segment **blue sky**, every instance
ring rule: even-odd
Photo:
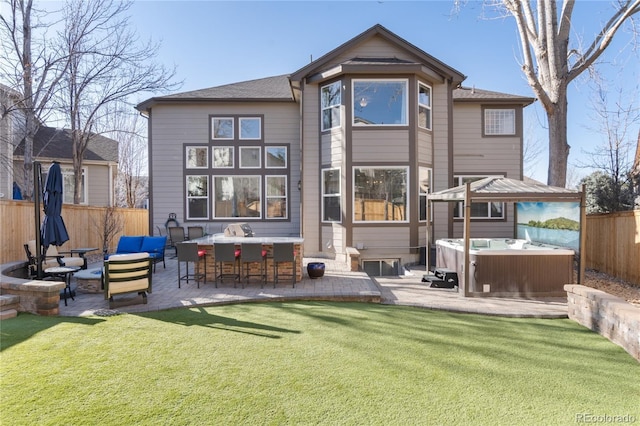
[[[465,86],[534,97],[521,72],[518,63],[520,44],[514,20],[510,18],[487,19],[483,16],[496,14],[484,10],[481,2],[468,1],[465,7],[457,14],[452,11],[453,0],[433,1],[255,1],[163,1],[137,0],[132,9],[132,23],[141,37],[153,39],[162,43],[158,60],[168,66],[177,65],[177,79],[185,81],[180,91],[194,90],[264,77],[292,73],[378,23],[467,76]],[[574,163],[585,158],[580,151],[593,149],[604,140],[594,132],[588,84],[584,78],[579,78],[572,86],[569,97],[569,143],[572,147],[569,162]],[[640,79],[640,59],[627,45],[631,36],[620,33],[600,62],[607,62],[599,68],[610,80],[612,89],[622,87],[629,93],[637,93]],[[543,126],[545,114],[537,102],[525,110],[525,132],[531,132],[530,139],[539,141],[545,148],[534,167],[525,164],[525,173],[534,178],[546,183],[547,157],[547,133]],[[575,8],[573,31],[588,40],[610,13],[610,2],[606,0],[593,1],[579,0]],[[581,176],[588,174],[589,170],[575,168],[575,173]]]

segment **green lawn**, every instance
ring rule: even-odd
[[[411,425],[422,424],[467,425],[574,424],[586,416],[634,416],[640,422],[640,364],[622,349],[571,320],[513,319],[432,311],[413,308],[351,303],[277,303],[235,305],[89,318],[41,317],[25,314],[1,323],[1,360],[0,424],[5,425],[151,425],[250,424]]]

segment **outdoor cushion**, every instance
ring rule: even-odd
[[[115,253],[138,253],[142,251],[141,249],[142,243],[143,245],[144,236],[121,236],[119,240],[117,248]]]
[[[60,265],[57,260],[58,256],[65,266],[70,267],[82,267],[84,264],[84,260],[79,257],[65,256],[57,251],[56,246],[50,245],[47,249],[46,256],[42,263],[43,270],[48,268],[61,266]],[[28,240],[28,246],[29,250],[34,257],[37,253],[36,246],[36,240]]]
[[[149,236],[143,238],[142,244],[139,252],[146,252],[150,254],[150,256],[155,258],[164,256],[163,255],[167,237],[165,236]]]

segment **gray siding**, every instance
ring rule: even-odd
[[[298,107],[292,103],[238,103],[236,104],[201,104],[159,105],[153,108],[151,118],[152,122],[151,145],[151,170],[152,186],[150,194],[153,200],[152,225],[163,227],[170,213],[176,213],[178,221],[185,226],[198,224],[207,226],[209,232],[220,232],[231,220],[186,221],[184,216],[185,192],[184,165],[184,144],[210,145],[210,116],[218,114],[223,115],[263,115],[264,144],[289,145],[289,217],[288,221],[276,220],[254,220],[239,217],[238,221],[247,221],[258,235],[281,236],[300,236],[300,194],[297,183],[300,179],[300,159]],[[203,174],[212,175],[226,174],[223,172],[203,170]],[[209,209],[211,214],[214,198],[210,198]],[[210,179],[209,185],[213,191],[213,183]]]
[[[353,132],[352,143],[353,163],[409,162],[408,130],[384,130],[380,129],[364,130],[358,130]]]

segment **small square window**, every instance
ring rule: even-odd
[[[258,147],[240,147],[240,168],[261,168],[261,149]]]
[[[261,139],[261,118],[252,117],[250,118],[239,118],[240,135],[240,139],[250,139],[257,140]]]
[[[186,168],[194,169],[195,168],[208,168],[208,147],[195,147],[191,146],[186,148]]]
[[[265,163],[267,168],[287,168],[287,147],[281,146],[275,147],[265,147]]]
[[[485,135],[516,135],[515,122],[515,109],[484,109],[484,131]]]
[[[213,117],[212,120],[212,139],[234,139],[234,122],[233,118],[217,118]]]
[[[213,147],[213,168],[234,168],[234,147]]]

